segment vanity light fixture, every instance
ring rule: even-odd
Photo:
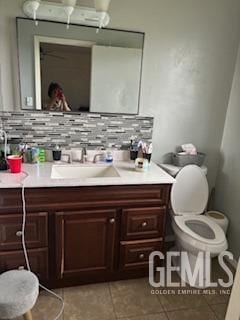
[[[26,16],[35,20],[36,22],[36,16],[40,19],[50,21],[67,22],[67,26],[69,26],[70,21],[75,24],[79,24],[83,25],[92,26],[100,28],[105,27],[109,24],[110,20],[110,16],[107,12],[111,0],[94,0],[95,8],[91,8],[79,6],[76,4],[77,0],[62,0],[59,2],[55,2],[36,0],[28,0],[23,3],[23,11]]]
[[[36,19],[37,15],[37,10],[39,9],[40,3],[41,0],[32,0],[31,2],[30,0],[29,7],[30,8],[32,12],[33,20],[34,20],[36,25],[38,25],[38,23]]]
[[[100,30],[104,25],[104,22],[106,18],[107,12],[108,11],[111,0],[94,0],[95,8],[97,12],[101,15],[99,26]]]
[[[69,29],[70,19],[76,5],[76,0],[62,0],[63,6],[64,4],[64,9],[66,13],[67,17],[67,29]]]

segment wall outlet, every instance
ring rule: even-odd
[[[26,106],[29,107],[33,107],[33,97],[29,97],[31,96],[27,97],[26,98]]]

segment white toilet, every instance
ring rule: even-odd
[[[206,207],[209,194],[208,183],[205,175],[199,167],[195,165],[190,165],[183,168],[176,177],[176,183],[173,185],[171,193],[172,217],[172,226],[175,234],[177,251],[188,253],[189,263],[193,271],[199,251],[200,252],[209,252],[211,257],[217,256],[222,252],[226,250],[228,246],[224,231],[222,229],[219,225],[205,215],[202,215]],[[196,287],[198,287],[196,282]]]

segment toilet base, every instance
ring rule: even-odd
[[[182,251],[183,250],[176,246],[170,250],[172,251],[179,252],[182,254],[180,256],[172,257],[172,262],[175,267],[178,267],[178,270],[176,271],[181,279],[182,285],[187,284],[195,288],[202,289],[210,287],[211,271],[211,257],[204,252],[199,255],[195,255],[191,252]]]

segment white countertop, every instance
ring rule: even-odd
[[[176,180],[154,163],[152,161],[148,172],[138,172],[135,170],[134,163],[129,161],[115,161],[113,164],[120,177],[91,178],[79,179],[52,179],[51,176],[52,166],[57,163],[29,164],[23,164],[23,172],[19,174],[12,174],[8,171],[0,171],[0,188],[17,188],[21,187],[23,183],[26,188],[51,187],[66,187],[89,186],[99,186],[122,185],[133,185],[156,184],[173,184]],[[80,164],[76,162],[71,164],[71,166],[106,166],[106,164],[99,163],[95,164],[90,163]],[[66,163],[62,164],[66,166]]]

